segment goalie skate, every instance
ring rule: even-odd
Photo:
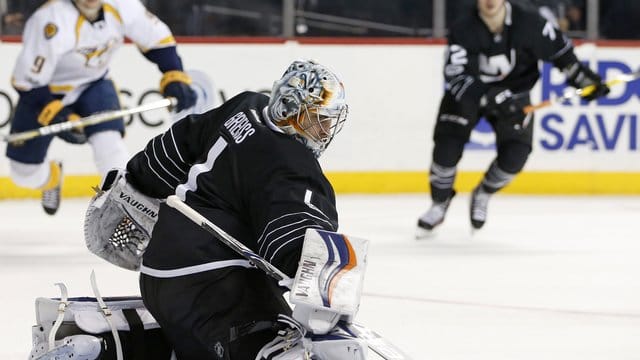
[[[99,338],[88,335],[75,335],[66,337],[62,340],[55,342],[56,346],[48,351],[45,342],[40,342],[32,350],[29,357],[30,360],[91,360],[98,359],[103,351],[102,342]]]
[[[358,324],[342,322],[338,324],[340,328],[365,342],[368,348],[385,360],[411,360],[411,358],[389,341],[372,330]]]

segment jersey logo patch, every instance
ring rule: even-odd
[[[58,31],[58,27],[53,23],[47,23],[44,28],[44,35],[46,39],[50,39],[56,35]]]
[[[479,54],[479,60],[480,78],[483,82],[487,83],[500,81],[507,77],[515,67],[516,63],[516,53],[514,49],[511,49],[509,58],[504,54],[495,55],[489,57],[483,54]]]

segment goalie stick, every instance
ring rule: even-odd
[[[167,98],[157,101],[145,104],[132,108],[98,113],[73,121],[68,121],[46,126],[31,130],[2,136],[1,140],[11,143],[21,142],[42,136],[52,135],[71,130],[97,124],[102,123],[126,116],[141,113],[147,111],[169,107],[174,107],[177,103],[176,98]]]
[[[192,221],[200,226],[237,253],[251,261],[254,266],[264,271],[269,275],[278,280],[280,285],[290,288],[293,281],[289,277],[267,261],[244,245],[182,201],[177,195],[172,195],[167,198],[166,204],[177,210]]]
[[[264,271],[269,275],[278,280],[280,285],[291,289],[293,280],[273,265],[221,229],[195,210],[185,203],[177,195],[172,195],[167,198],[166,204],[175,209],[204,229],[233,250],[250,261],[258,268]],[[361,325],[353,323],[348,323],[341,321],[338,326],[344,330],[359,338],[365,342],[369,348],[385,360],[412,360],[409,356],[405,355],[402,351],[390,342],[373,331]]]
[[[579,96],[587,96],[595,90],[595,85],[590,85],[580,89],[567,89],[561,97],[546,100],[538,104],[525,106],[523,110],[524,114],[528,114],[542,108],[550,106],[556,103],[560,103]],[[609,87],[624,83],[630,82],[640,78],[640,70],[634,72],[622,75],[606,81],[605,84]]]

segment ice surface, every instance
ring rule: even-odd
[[[496,195],[489,206],[489,217],[484,229],[471,236],[468,215],[468,198],[463,194],[455,198],[445,221],[432,237],[418,241],[414,239],[416,218],[428,207],[427,195],[337,196],[342,233],[371,240],[369,263],[358,321],[389,338],[417,360],[444,359],[528,360],[553,359],[569,360],[640,359],[640,197],[535,197]],[[30,349],[30,327],[35,323],[34,300],[37,296],[54,297],[59,295],[54,283],[65,282],[72,296],[92,295],[89,280],[90,270],[95,269],[102,296],[138,295],[137,274],[117,268],[93,256],[85,249],[82,234],[83,216],[88,199],[65,199],[58,214],[53,217],[45,215],[36,201],[0,201],[0,359],[25,359]]]

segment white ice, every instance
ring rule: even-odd
[[[471,236],[468,215],[468,198],[463,194],[455,198],[445,222],[430,239],[414,240],[415,221],[428,205],[427,195],[338,196],[342,233],[371,240],[369,263],[361,306],[357,320],[390,339],[416,360],[447,359],[528,360],[553,359],[570,360],[640,360],[640,197],[535,197],[496,195],[490,204],[488,221],[484,229]],[[89,283],[90,270],[95,269],[102,295],[138,295],[137,274],[119,269],[89,254],[83,243],[83,215],[88,199],[64,200],[59,213],[53,217],[45,215],[36,201],[0,201],[0,359],[26,359],[30,348],[30,327],[35,323],[34,300],[37,296],[54,297],[59,295],[54,283],[65,282],[72,296],[92,295]]]

